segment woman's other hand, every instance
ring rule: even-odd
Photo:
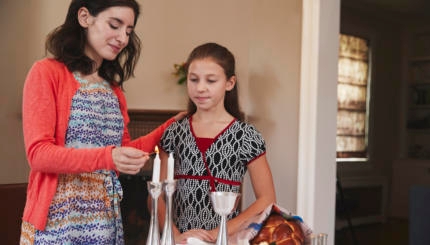
[[[113,148],[112,153],[112,158],[115,165],[118,171],[122,173],[134,175],[138,173],[145,164],[149,158],[147,153],[138,149],[131,147],[116,147],[118,148]]]
[[[188,115],[188,111],[182,111],[178,113],[174,116],[175,121],[178,121],[182,119]]]

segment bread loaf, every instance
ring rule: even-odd
[[[251,245],[257,245],[261,244],[265,242],[269,244],[284,245],[300,245],[304,244],[304,234],[297,220],[293,220],[289,221],[280,215],[276,213],[272,213],[266,220],[258,234],[250,242]]]

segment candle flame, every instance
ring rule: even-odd
[[[159,153],[158,146],[155,146],[155,149],[154,151],[157,155]]]

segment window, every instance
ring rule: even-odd
[[[337,101],[338,106],[336,148],[338,161],[365,161],[368,157],[368,136],[369,102],[369,71],[370,64],[369,60],[370,54],[370,49],[368,40],[355,36],[340,34],[339,39],[338,83],[337,87],[338,89]]]

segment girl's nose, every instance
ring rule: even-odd
[[[204,91],[206,88],[206,86],[204,82],[200,81],[199,81],[196,86],[197,86],[197,91]]]

